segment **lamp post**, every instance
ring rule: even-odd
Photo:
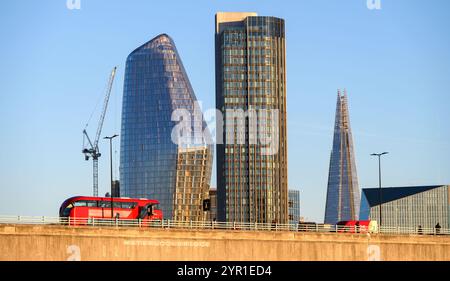
[[[115,134],[112,136],[108,137],[104,137],[104,139],[108,139],[110,142],[110,168],[111,186],[111,192],[110,196],[111,200],[111,219],[115,218],[114,217],[113,212],[113,179],[112,156],[112,140],[119,135]]]
[[[379,224],[381,230],[382,218],[382,196],[381,177],[381,156],[388,154],[388,152],[384,152],[382,153],[372,153],[371,156],[376,156],[378,157],[379,175]]]

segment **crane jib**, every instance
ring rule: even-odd
[[[89,148],[83,147],[82,153],[85,154],[85,160],[89,160],[89,158],[93,158],[93,195],[98,197],[98,159],[101,155],[99,152],[98,143],[101,133],[104,121],[109,100],[116,71],[117,67],[114,67],[111,72],[108,82],[102,110],[101,113],[97,128],[97,130],[94,141],[92,142],[88,135],[86,129],[83,130],[83,135],[88,139]]]

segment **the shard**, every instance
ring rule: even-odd
[[[325,224],[334,224],[340,221],[357,220],[358,218],[360,203],[360,194],[356,169],[354,149],[349,117],[347,94],[345,89],[343,93],[338,91],[334,132],[333,145],[330,160],[325,215]]]

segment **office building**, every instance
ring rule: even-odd
[[[232,222],[269,223],[273,222],[288,223],[288,203],[286,103],[285,26],[283,19],[267,16],[259,16],[255,13],[216,13],[215,47],[216,51],[216,108],[222,112],[224,124],[218,123],[216,132],[217,152],[217,192],[218,220]]]
[[[295,224],[299,223],[300,219],[300,192],[301,191],[297,190],[290,189],[288,193],[289,200],[288,201],[289,219],[289,223],[291,224]]]

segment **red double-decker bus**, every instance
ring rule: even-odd
[[[144,221],[155,221],[163,219],[163,214],[158,205],[160,201],[142,198],[136,199],[123,197],[117,198],[113,198],[113,207],[111,212],[111,197],[97,197],[75,196],[64,201],[61,206],[59,212],[60,217],[71,219],[73,225],[80,224],[87,224],[90,219],[130,219],[140,219]],[[113,212],[113,218],[111,215]]]
[[[359,221],[354,220],[350,221],[341,221],[336,224],[336,229],[337,227],[338,232],[357,233],[373,233],[378,231],[378,228],[377,221],[367,220],[361,220]]]

